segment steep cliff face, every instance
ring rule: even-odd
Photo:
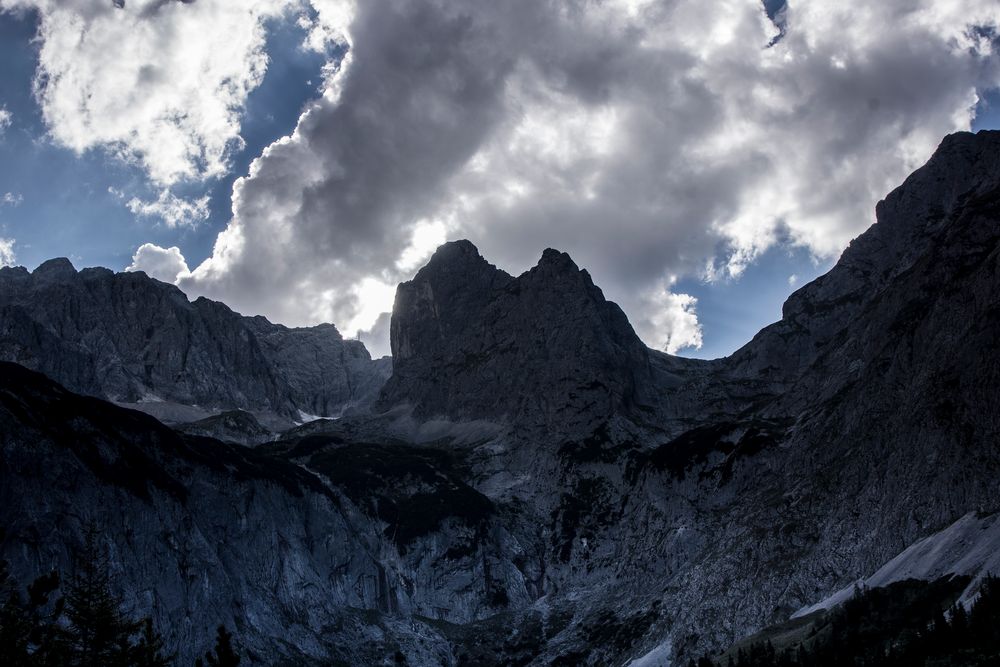
[[[2,551],[24,577],[67,561],[85,519],[103,524],[127,594],[164,623],[172,642],[204,643],[217,620],[231,621],[255,662],[346,660],[355,665],[395,659],[397,649],[410,664],[668,664],[716,649],[829,598],[862,577],[889,582],[888,571],[974,574],[996,560],[986,555],[1000,507],[1000,338],[1000,132],[949,136],[932,159],[877,207],[878,223],[854,242],[831,272],[792,295],[781,319],[728,359],[707,362],[676,359],[642,347],[622,314],[564,254],[547,250],[536,267],[515,279],[487,263],[469,242],[447,243],[398,294],[391,328],[395,368],[379,399],[383,414],[358,414],[302,426],[252,451],[192,435],[178,436],[150,420],[65,391],[6,366],[0,376],[0,498],[12,519]],[[38,360],[83,384],[109,377],[135,382],[134,365],[94,365],[92,340],[64,323],[79,321],[77,302],[54,291],[42,312],[73,315],[40,319],[23,305],[5,302],[3,324],[9,336],[61,354]],[[262,386],[286,373],[308,386],[350,374],[307,367],[298,348],[321,349],[322,329],[289,334],[256,320],[244,325],[261,361]],[[59,262],[35,273],[6,270],[1,279],[59,283],[77,274]],[[947,545],[948,559],[925,560],[928,545]],[[966,540],[974,524],[988,527],[990,538]],[[290,397],[307,395],[289,382],[278,389]]]
[[[372,360],[362,342],[343,340],[333,324],[325,324],[304,328],[291,328],[273,324],[264,317],[244,318],[244,324],[255,335],[264,355],[285,386],[283,393],[299,410],[309,416],[338,416],[346,412],[366,410],[375,399],[392,370],[391,360],[387,358]]]
[[[829,348],[840,345],[843,331],[855,325],[858,317],[888,288],[906,292],[896,281],[910,272],[927,271],[927,262],[941,263],[939,280],[960,269],[951,255],[966,253],[971,245],[988,244],[995,231],[995,205],[1000,179],[1000,132],[986,130],[977,134],[959,133],[947,136],[929,161],[876,206],[876,223],[851,243],[831,271],[799,289],[785,301],[782,320],[762,330],[754,339],[729,359],[730,366],[749,374],[767,374],[784,381],[809,371],[813,362]],[[887,304],[878,308],[885,311],[895,307]]]
[[[992,388],[1000,379],[1000,344],[995,334],[1000,317],[1000,132],[949,136],[932,159],[877,207],[878,224],[854,241],[834,270],[790,297],[782,318],[725,362],[727,375],[758,374],[774,382],[775,397],[754,411],[755,420],[784,426],[757,440],[748,457],[735,437],[705,432],[699,455],[687,457],[686,476],[699,478],[689,510],[679,508],[658,490],[664,476],[647,468],[646,499],[697,531],[706,552],[669,584],[688,615],[670,635],[675,652],[700,643],[719,646],[767,622],[783,621],[801,603],[810,604],[874,571],[916,541],[949,525],[969,512],[993,513],[1000,509],[998,426],[1000,399]]]
[[[389,371],[387,362],[373,362],[360,342],[343,340],[332,324],[298,330],[272,324],[263,318],[245,318],[220,303],[200,298],[191,303],[179,289],[136,273],[119,273],[97,268],[76,271],[66,258],[46,261],[31,274],[22,268],[0,268],[0,357],[43,372],[76,391],[127,403],[164,401],[210,409],[244,409],[298,420],[301,412],[314,415],[337,415],[346,409],[370,404]]]
[[[147,415],[66,391],[43,376],[16,365],[0,362],[0,502],[4,535],[2,553],[21,582],[54,568],[69,574],[86,529],[96,528],[113,564],[113,580],[132,610],[152,616],[184,665],[211,645],[214,628],[222,622],[234,630],[248,664],[389,664],[401,648],[414,664],[447,664],[453,660],[451,645],[440,629],[448,623],[469,623],[511,605],[527,606],[537,595],[520,571],[531,571],[517,538],[506,530],[493,503],[457,478],[448,453],[389,446],[350,444],[335,436],[294,439],[275,444],[270,453],[197,436],[181,436]]]
[[[534,268],[515,279],[486,262],[469,241],[444,244],[412,281],[399,285],[391,325],[391,339],[394,363],[393,376],[385,386],[380,402],[383,407],[410,401],[419,417],[441,416],[456,419],[495,419],[513,423],[548,424],[564,427],[593,425],[615,413],[649,409],[657,400],[654,384],[654,354],[639,341],[619,306],[606,300],[586,271],[581,271],[566,254],[548,248]]]

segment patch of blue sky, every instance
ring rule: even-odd
[[[700,349],[689,348],[681,350],[678,355],[693,358],[711,359],[726,356],[748,342],[762,328],[780,319],[782,304],[792,292],[830,269],[834,260],[817,261],[806,248],[778,244],[765,252],[736,279],[727,279],[709,283],[691,278],[679,280],[673,287],[674,292],[691,294],[698,299],[696,309],[703,333],[703,343]]]
[[[972,130],[977,131],[985,129],[1000,129],[1000,88],[995,88],[990,90],[980,92],[980,99],[976,109],[975,117],[972,124]]]
[[[231,217],[231,197],[233,181],[246,174],[252,161],[262,153],[265,148],[279,138],[291,134],[305,106],[320,95],[323,82],[322,71],[325,62],[342,58],[343,52],[324,54],[300,48],[305,36],[304,30],[293,20],[275,20],[268,25],[267,51],[269,58],[268,70],[260,86],[249,94],[243,118],[241,134],[245,142],[243,150],[233,157],[232,168],[228,175],[214,183],[209,191],[211,197],[209,223],[188,232],[182,247],[183,254],[193,267],[210,255],[215,238]]]

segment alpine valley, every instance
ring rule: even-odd
[[[546,249],[534,269],[514,277],[491,265],[468,240],[445,243],[411,281],[398,286],[391,324],[392,358],[373,360],[360,342],[344,340],[332,325],[293,329],[248,316],[139,274],[75,268],[65,259],[0,271],[0,554],[20,583],[54,570],[69,572],[91,526],[96,528],[115,590],[137,614],[151,616],[178,664],[189,665],[212,644],[218,624],[230,629],[247,665],[683,665],[765,636],[778,649],[818,630],[861,590],[938,585],[942,605],[974,603],[988,574],[1000,568],[1000,130],[948,135],[930,161],[878,204],[875,225],[851,243],[832,270],[788,297],[782,317],[729,357],[710,361],[677,358],[645,347],[622,312],[565,253]]]

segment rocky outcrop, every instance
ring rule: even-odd
[[[362,409],[372,402],[392,366],[388,361],[372,361],[361,342],[344,340],[332,325],[294,329],[270,323],[262,317],[246,318],[220,303],[200,298],[191,303],[179,289],[137,273],[117,273],[94,267],[77,272],[67,259],[53,259],[30,273],[21,267],[0,269],[0,358],[39,370],[76,391],[127,403],[174,403],[217,411],[238,408],[288,420],[302,420],[302,415],[337,416],[346,410]]]
[[[183,433],[213,438],[217,440],[251,446],[266,443],[277,439],[277,434],[262,425],[251,413],[241,410],[232,410],[198,420],[174,425],[175,429]]]
[[[862,313],[888,289],[901,290],[897,280],[915,272],[919,262],[947,260],[948,249],[938,254],[937,249],[950,248],[950,253],[965,253],[970,243],[990,242],[995,235],[995,208],[1000,186],[1000,132],[986,130],[977,134],[959,133],[947,136],[930,160],[876,206],[876,224],[854,240],[829,272],[794,292],[784,304],[782,320],[766,328],[728,360],[731,367],[747,374],[766,374],[777,380],[789,380],[810,371],[813,362],[830,348],[841,344],[845,330],[855,326]],[[937,271],[945,274],[958,268],[952,261],[944,261]],[[942,275],[938,279],[948,279],[952,276]]]

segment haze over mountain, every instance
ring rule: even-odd
[[[782,318],[730,357],[714,361],[680,359],[644,347],[622,312],[565,253],[546,249],[535,267],[515,278],[493,267],[468,240],[444,244],[413,279],[398,287],[391,326],[392,376],[329,326],[291,331],[202,299],[190,304],[180,291],[141,275],[74,269],[65,261],[1,272],[3,355],[50,374],[51,378],[5,362],[0,373],[0,505],[4,506],[2,554],[22,582],[55,567],[68,571],[88,525],[96,525],[112,559],[115,586],[137,610],[151,615],[182,662],[198,656],[220,622],[230,627],[250,664],[326,664],[667,665],[722,649],[767,626],[836,606],[860,578],[880,587],[903,578],[967,575],[953,595],[971,601],[987,571],[996,567],[1000,413],[1000,131],[948,135],[928,162],[878,204],[876,224],[852,243],[832,270],[789,297]],[[268,411],[292,420],[300,412],[344,415],[261,437],[255,424],[231,415],[172,429],[152,418],[101,399],[135,400],[151,394],[173,402]]]

